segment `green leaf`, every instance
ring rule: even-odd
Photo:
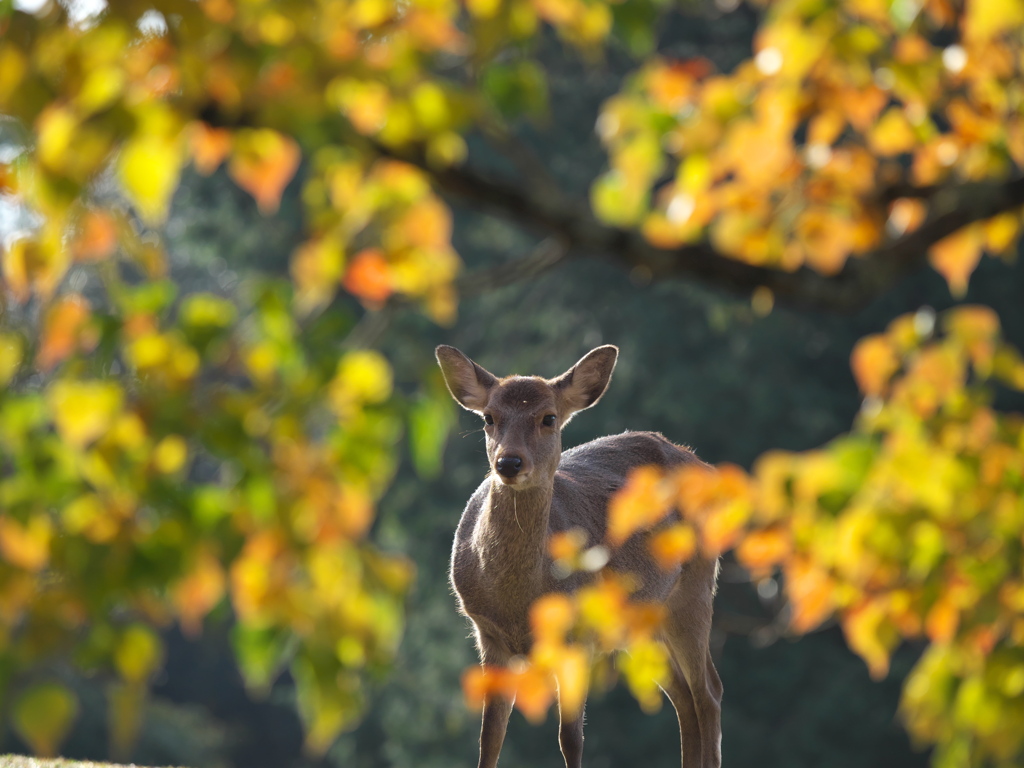
[[[296,682],[296,691],[299,711],[306,728],[306,748],[315,755],[323,755],[341,732],[355,725],[363,709],[363,697],[358,679],[348,675],[338,675],[339,670],[331,668],[338,662],[334,658],[332,663],[315,664],[308,658],[300,657],[292,664],[292,672]]]
[[[411,457],[417,473],[424,478],[435,478],[441,470],[444,446],[453,421],[453,409],[449,405],[448,398],[432,397],[426,396],[415,402],[409,415],[409,434]]]
[[[496,64],[487,67],[482,76],[483,91],[502,115],[510,119],[525,114],[535,117],[541,117],[547,109],[548,97],[547,79],[542,68],[532,61],[521,61],[510,65]]]
[[[264,696],[269,692],[270,688],[291,652],[291,645],[286,633],[270,628],[260,628],[238,624],[232,629],[232,643],[247,687],[254,695]]]
[[[114,653],[115,664],[122,678],[129,683],[142,683],[158,668],[162,658],[162,645],[159,639],[151,629],[141,624],[133,624],[124,631]]]
[[[34,753],[46,757],[55,756],[60,744],[66,736],[78,713],[78,703],[72,692],[64,686],[57,683],[45,683],[33,687],[21,696],[15,706],[13,714],[13,725],[19,736],[27,743]]]

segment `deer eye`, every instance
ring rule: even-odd
[[[495,423],[491,414],[484,414],[484,418],[485,424],[489,425],[493,425]]]
[[[555,425],[556,419],[556,415],[551,414],[543,416],[542,424],[546,427],[551,427]]]

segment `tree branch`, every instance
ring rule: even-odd
[[[513,184],[487,176],[468,167],[432,168],[419,158],[383,152],[420,166],[429,172],[441,192],[539,234],[554,237],[576,256],[603,255],[651,279],[678,277],[697,279],[711,286],[747,295],[761,287],[769,288],[777,299],[802,307],[832,311],[853,311],[863,306],[927,264],[928,247],[965,226],[1024,205],[1024,178],[917,189],[912,196],[929,199],[929,217],[918,229],[891,240],[867,253],[850,258],[842,270],[829,276],[804,266],[792,272],[748,264],[720,253],[708,241],[665,250],[648,243],[639,232],[617,228],[599,222],[587,206],[546,195],[538,200]],[[538,273],[533,268],[524,277]]]

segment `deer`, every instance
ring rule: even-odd
[[[572,594],[594,575],[580,572],[567,577],[555,571],[546,545],[553,534],[574,529],[584,530],[590,547],[604,542],[609,499],[624,485],[631,470],[648,464],[670,469],[689,464],[707,466],[689,449],[672,443],[658,432],[630,432],[603,437],[562,452],[561,430],[575,414],[596,404],[606,391],[618,358],[618,347],[607,345],[594,348],[563,374],[551,379],[533,376],[496,377],[453,346],[437,346],[436,356],[449,392],[460,406],[483,417],[489,473],[470,498],[457,527],[451,558],[450,578],[460,613],[470,620],[483,667],[506,667],[527,656],[532,646],[529,609],[538,596],[553,592]],[[670,657],[671,678],[663,688],[678,715],[683,768],[721,768],[721,683],[710,652],[710,634],[719,560],[698,555],[668,573],[650,558],[644,533],[638,533],[612,552],[606,567],[628,576],[637,587],[632,599],[662,604],[665,615],[657,635]],[[477,768],[496,768],[514,702],[495,694],[484,699]],[[559,745],[567,768],[582,768],[584,711],[569,713],[559,700]]]

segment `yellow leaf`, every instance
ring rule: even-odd
[[[14,707],[12,723],[19,736],[26,742],[35,754],[45,757],[56,756],[60,744],[66,736],[78,713],[78,704],[73,694],[63,686],[53,682],[32,687],[20,697]]]
[[[328,303],[335,295],[338,281],[341,275],[344,261],[344,255],[340,242],[334,237],[326,236],[309,240],[299,246],[292,255],[290,270],[296,288],[295,301],[300,313],[305,314]]]
[[[982,249],[981,229],[977,226],[973,225],[964,228],[933,245],[929,252],[930,263],[946,280],[952,293],[957,297],[962,297],[966,292],[969,278],[980,260]]]
[[[572,645],[562,649],[552,667],[557,680],[559,707],[564,716],[572,718],[580,713],[587,696],[589,684],[589,675],[590,667],[588,655],[584,649],[576,645]]]
[[[70,252],[53,232],[48,232],[39,237],[21,237],[8,244],[3,253],[3,270],[6,284],[18,302],[27,301],[33,290],[45,299],[51,296],[64,276],[70,263]]]
[[[133,624],[123,632],[114,651],[114,659],[115,665],[122,678],[129,683],[141,683],[151,676],[161,662],[163,652],[160,640],[152,630],[142,624]]]
[[[917,143],[917,138],[912,127],[903,110],[895,106],[889,108],[882,116],[870,132],[870,146],[878,153],[884,156],[891,156],[909,152]]]
[[[137,208],[140,216],[150,224],[158,224],[165,220],[173,191],[177,188],[182,162],[182,142],[177,134],[157,134],[136,133],[126,144],[120,156],[118,171],[124,191]]]
[[[172,474],[177,472],[184,466],[188,456],[188,448],[184,439],[178,435],[169,435],[158,443],[153,452],[153,464],[158,471],[164,474]]]
[[[995,37],[1020,26],[1024,21],[1024,4],[1019,0],[967,0],[965,17],[962,23],[966,39],[983,44]]]
[[[64,440],[76,447],[81,448],[101,436],[109,429],[122,407],[123,393],[115,383],[92,381],[81,382],[60,380],[54,383],[47,394],[47,400],[52,412],[52,417],[59,433]]]
[[[364,403],[379,403],[385,401],[391,395],[393,383],[391,370],[385,358],[378,352],[371,350],[362,350],[346,353],[339,362],[336,374],[330,385],[328,396],[337,414],[343,416],[348,415],[355,406]]]
[[[616,665],[622,670],[631,691],[645,712],[651,713],[659,709],[662,702],[662,686],[668,684],[670,669],[666,651],[660,643],[650,639],[642,639],[630,645],[627,652],[619,654]]]
[[[10,333],[0,333],[0,387],[5,387],[14,377],[20,366],[23,353],[23,343],[21,337]]]
[[[895,634],[890,632],[887,638],[885,625],[886,618],[881,601],[877,599],[868,601],[846,612],[842,619],[843,630],[850,648],[864,659],[868,666],[872,678],[876,680],[884,678],[888,672],[891,647],[896,638]]]

